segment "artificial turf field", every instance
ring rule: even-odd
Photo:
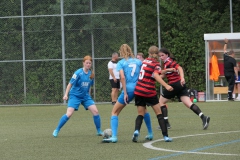
[[[152,124],[154,133],[154,138],[151,145],[144,140],[147,130],[145,124],[143,123],[138,143],[133,143],[131,140],[134,129],[135,119],[137,115],[137,111],[135,106],[131,104],[124,108],[119,117],[118,143],[101,143],[102,137],[97,136],[93,122],[91,113],[84,110],[82,105],[77,113],[76,111],[71,118],[62,129],[57,138],[53,138],[52,133],[56,126],[60,118],[66,111],[66,106],[52,106],[0,107],[0,160],[94,160],[98,159],[113,160],[141,160],[154,159],[189,160],[206,160],[210,159],[229,160],[240,160],[240,102],[210,102],[206,103],[202,102],[197,104],[205,114],[211,117],[210,125],[207,130],[202,130],[202,123],[201,119],[181,103],[168,103],[169,113],[169,120],[172,127],[169,131],[169,136],[173,138],[173,142],[168,143],[157,140],[162,139],[161,133],[157,128],[157,120],[151,108],[148,109],[151,115]],[[99,104],[98,107],[102,120],[102,129],[110,128],[110,116],[112,105],[108,104]],[[151,148],[143,147],[146,146]]]

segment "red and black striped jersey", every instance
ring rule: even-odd
[[[166,76],[168,80],[168,84],[171,84],[181,80],[179,73],[180,72],[168,72],[167,71]],[[177,70],[179,66],[179,64],[175,61],[169,57],[169,58],[166,59],[164,63],[164,69],[171,68],[175,68]]]
[[[139,76],[138,81],[135,88],[134,94],[137,95],[145,97],[151,97],[156,95],[157,93],[155,87],[155,81],[153,74],[154,72],[159,73],[161,69],[160,66],[159,62],[152,58],[146,58],[143,62]]]

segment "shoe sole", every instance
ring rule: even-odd
[[[151,138],[146,136],[145,139],[146,140],[152,140],[153,139],[153,135]]]
[[[117,143],[117,140],[107,139],[103,139],[102,142],[109,143]]]
[[[206,130],[208,128],[210,120],[210,117],[207,117],[207,120],[203,128],[203,130]]]

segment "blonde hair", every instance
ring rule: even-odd
[[[153,58],[157,60],[158,60],[158,51],[159,53],[158,49],[159,51],[158,47],[154,46],[151,46],[148,51],[149,55],[149,57]]]
[[[83,58],[83,62],[87,61],[85,60],[90,60],[92,63],[92,59],[91,56],[88,55]],[[92,69],[90,69],[91,71],[90,79],[93,79],[94,77],[94,73]]]
[[[119,53],[120,51],[120,56],[126,59],[128,59],[130,57],[135,58],[134,54],[132,53],[132,49],[126,44],[122,44],[120,47]]]

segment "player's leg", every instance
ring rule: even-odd
[[[193,103],[192,102],[188,96],[181,96],[181,98],[180,96],[181,100],[185,106],[189,108],[202,119],[203,125],[203,129],[207,129],[209,125],[210,119],[210,117],[204,115],[203,113],[197,105]]]
[[[112,137],[107,139],[103,139],[103,142],[111,142],[115,143],[119,140],[117,139],[118,129],[118,116],[122,110],[126,105],[124,101],[124,93],[122,92],[118,98],[118,99],[112,110],[111,115],[111,119],[110,123],[112,131]],[[128,98],[129,102],[133,99],[134,95],[133,92],[129,92],[131,93],[128,93]]]
[[[145,138],[145,139],[150,140],[154,139],[153,138],[153,135],[151,122],[151,118],[149,113],[145,107],[144,121],[146,125],[148,132],[148,134]]]
[[[133,142],[137,142],[139,134],[140,134],[140,131],[142,123],[145,113],[146,106],[137,106],[138,115],[135,121],[135,129],[132,139]]]
[[[227,76],[226,78],[228,82],[228,99],[229,101],[233,101],[235,99],[232,98],[232,94],[234,89],[235,79],[234,80],[234,75],[230,76]]]
[[[82,103],[85,109],[88,110],[92,113],[93,117],[93,121],[95,125],[97,132],[97,136],[101,136],[103,134],[101,128],[101,118],[99,114],[98,110],[94,102],[90,96],[87,96]]]
[[[154,111],[157,116],[158,121],[159,125],[161,128],[163,137],[164,137],[165,142],[170,142],[173,140],[169,137],[168,136],[168,131],[163,115],[160,108],[160,103],[153,105],[152,107]]]
[[[235,99],[236,97],[237,84],[236,82],[234,85],[233,93],[232,94],[232,98]]]
[[[240,82],[237,83],[238,96],[236,99],[236,100],[240,100]],[[239,75],[239,77],[240,77],[240,76]]]
[[[56,137],[57,137],[60,130],[69,119],[72,115],[75,109],[71,107],[68,107],[67,110],[66,114],[63,115],[60,119],[56,128],[53,132],[53,136]]]
[[[68,106],[66,114],[63,115],[60,119],[56,128],[53,132],[53,136],[56,137],[57,137],[60,130],[70,118],[73,115],[74,111],[77,111],[81,102],[82,101],[78,98],[74,96],[70,96],[68,102]]]
[[[168,129],[172,128],[171,127],[168,119],[168,109],[166,104],[168,100],[168,99],[164,97],[161,95],[159,101],[161,108],[162,113],[166,124]],[[160,129],[161,129],[160,125],[159,128]]]

